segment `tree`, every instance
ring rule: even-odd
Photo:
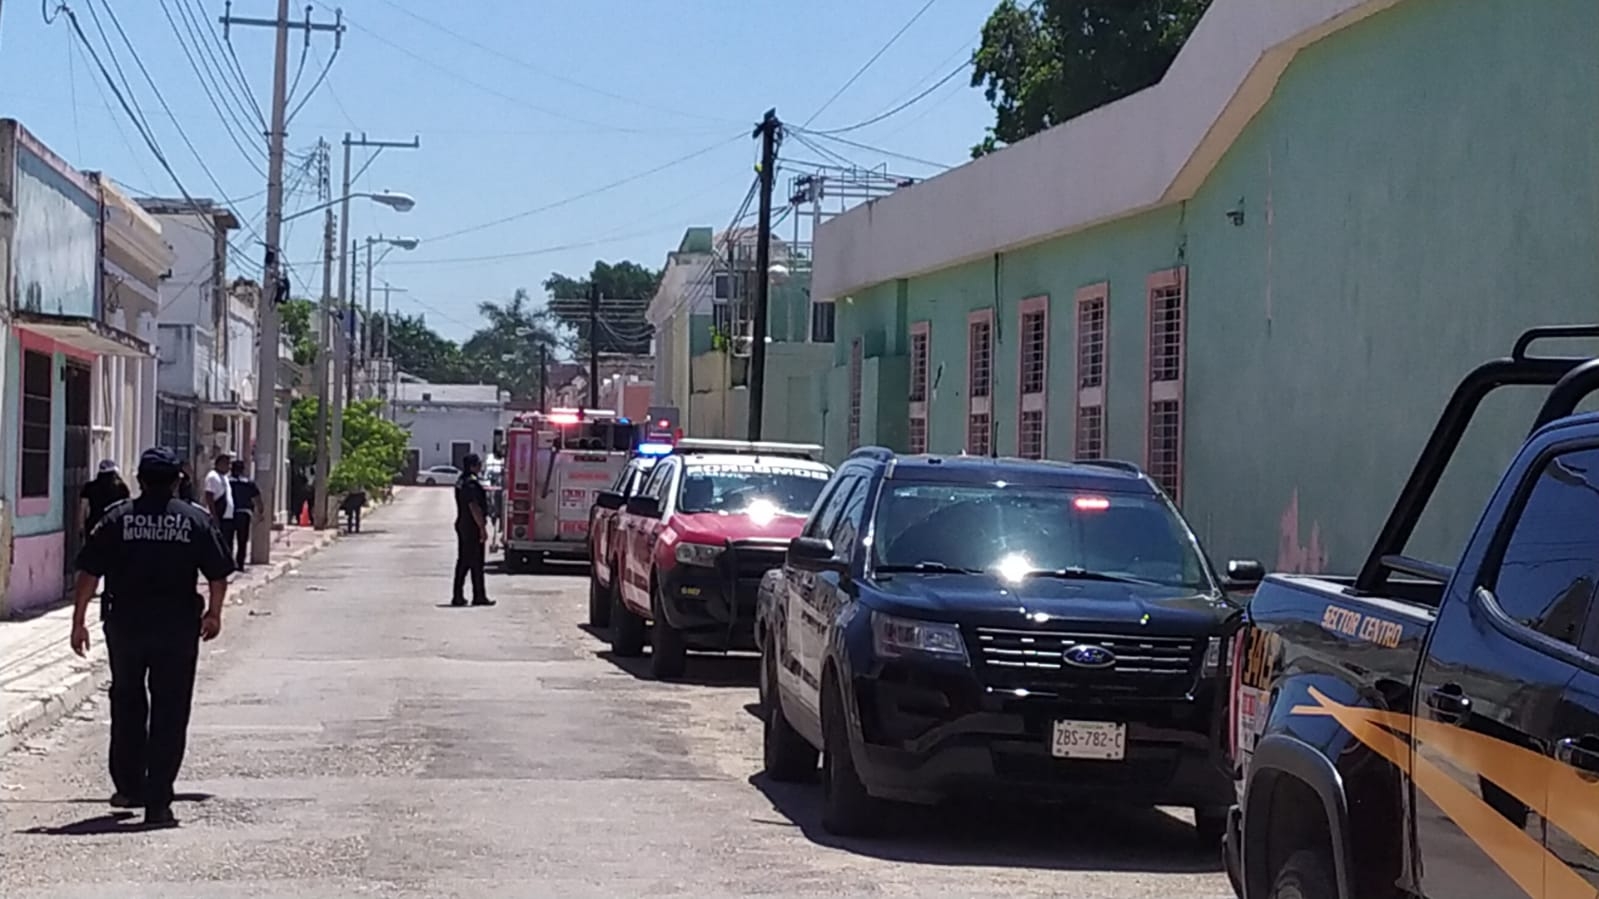
[[[404,428],[382,417],[383,400],[378,399],[359,400],[347,407],[344,414],[340,465],[335,467],[329,480],[329,490],[335,494],[358,490],[373,492],[391,483],[402,470],[409,434]],[[295,402],[290,412],[290,462],[309,474],[316,461],[316,429],[318,402],[315,397],[305,397]]]
[[[313,365],[316,357],[319,339],[315,329],[316,315],[316,305],[311,299],[295,298],[286,301],[279,306],[279,313],[283,334],[290,340],[293,347],[294,361],[301,366]]]
[[[462,354],[461,348],[453,341],[443,337],[429,327],[424,317],[390,312],[388,316],[389,351],[399,370],[433,383],[455,383],[474,380],[475,376]],[[383,333],[384,313],[378,313],[375,317],[374,330],[379,334]]]
[[[554,273],[542,283],[549,297],[549,308],[561,326],[577,335],[573,345],[580,356],[588,352],[589,304],[590,288],[597,286],[602,297],[609,301],[602,304],[599,316],[600,325],[597,341],[600,351],[641,355],[649,352],[651,329],[645,317],[646,302],[653,297],[660,280],[662,272],[628,260],[613,264],[596,261],[587,279],[574,279],[560,273]]]
[[[553,318],[547,310],[535,308],[526,290],[518,288],[509,302],[503,304],[487,301],[480,304],[479,311],[487,323],[463,344],[462,353],[470,372],[479,383],[494,383],[519,398],[535,398],[538,390],[539,346],[552,353],[560,343]]]
[[[972,86],[983,86],[986,97],[995,108],[996,120],[982,141],[971,149],[974,159],[1156,83],[1162,77],[1212,0],[1035,0],[1024,5],[1015,0],[1002,0],[983,27],[981,44],[973,56]]]

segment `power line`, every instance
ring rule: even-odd
[[[203,11],[197,14],[192,11],[187,0],[176,0],[177,9],[191,40],[216,73],[219,85],[224,88],[243,117],[247,120],[246,131],[263,136],[267,128],[264,116],[251,91],[248,79],[240,72],[234,70],[226,59],[226,52],[215,32],[205,24]]]
[[[213,77],[209,69],[203,68],[196,60],[172,16],[166,0],[161,0],[161,8],[189,65],[194,72],[207,99],[221,121],[228,137],[248,163],[262,178],[267,174],[250,151],[252,147],[260,156],[265,157],[265,150],[239,138],[235,130],[239,128],[237,113],[230,109],[225,109],[219,97],[223,92],[219,84],[213,94]],[[249,136],[248,126],[244,133]]]
[[[426,238],[425,242],[432,243],[491,228],[564,206],[634,182],[705,155],[722,147],[744,139],[744,135],[741,131],[734,136],[654,167],[560,200],[494,220],[432,237]]]
[[[971,66],[972,62],[968,60],[951,71],[941,79],[908,100],[884,112],[850,126],[812,133],[820,135],[836,135],[859,130],[887,119],[918,103]]]
[[[825,102],[802,123],[801,128],[806,127],[813,121],[857,81],[887,50],[891,48],[904,33],[933,5],[936,0],[928,0],[925,4],[880,48]]]
[[[339,45],[336,44],[333,52],[329,57],[316,78],[304,96],[289,111],[285,117],[285,123],[291,122],[299,112],[323,84],[339,54]]]
[[[359,30],[381,43],[458,81],[504,101],[553,117],[575,122],[606,131],[637,134],[664,133],[665,129],[651,129],[627,127],[585,118],[529,102],[525,98],[504,92],[475,80],[450,67],[437,62],[354,21],[344,19],[349,27]],[[335,9],[320,0],[313,0],[326,9]],[[704,133],[697,130],[691,133]]]
[[[117,31],[133,57],[135,63],[162,107],[172,116],[171,109],[126,33],[123,29],[113,9],[107,3],[106,11]],[[174,116],[173,125],[181,139],[194,156],[201,169],[226,203],[231,207],[235,205],[205,162],[202,156]],[[92,1],[86,4],[99,29],[98,17],[94,11],[94,5]],[[68,9],[69,17],[76,28],[77,22],[76,17]],[[250,228],[253,237],[260,241],[259,234]],[[164,168],[166,163],[162,156]],[[101,33],[104,39],[104,33],[102,28]],[[113,50],[112,55],[114,61],[115,55]]]
[[[873,146],[830,134],[791,128],[791,132],[797,135],[802,134],[824,139],[859,149],[943,170],[950,169],[952,165],[933,161]],[[807,145],[815,149],[814,145],[807,143]]]
[[[212,44],[220,52],[224,51],[233,73],[247,98],[263,133],[267,131],[268,127],[262,105],[253,92],[251,83],[232,45],[230,35],[220,39],[215,29],[207,21],[202,7],[197,11],[189,6],[190,0],[177,0],[196,24],[196,28],[209,36]]]
[[[423,16],[391,0],[378,1],[413,19],[455,39],[540,75],[597,95],[624,102],[643,108],[721,124],[730,123],[730,120],[697,113],[674,109],[612,92],[543,68],[525,59],[511,55]]]

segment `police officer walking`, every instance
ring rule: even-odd
[[[472,581],[474,606],[492,606],[495,602],[487,597],[484,578],[488,532],[487,521],[487,495],[479,477],[481,458],[476,454],[467,454],[462,461],[463,472],[455,487],[456,512],[455,525],[458,548],[453,584],[452,605],[457,607],[466,605],[464,586],[469,573]]]
[[[234,568],[217,529],[203,508],[176,498],[180,466],[175,454],[156,447],[142,454],[137,473],[141,494],[109,508],[78,555],[71,646],[81,657],[90,643],[85,612],[102,576],[106,579],[105,633],[112,672],[110,770],[115,790],[110,803],[118,808],[144,807],[146,826],[176,826],[171,808],[174,784],[184,756],[200,640],[212,640],[220,633],[227,578]],[[202,573],[209,584],[209,602],[203,608],[194,586]]]

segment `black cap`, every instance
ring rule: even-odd
[[[475,472],[481,469],[482,461],[480,456],[475,453],[467,453],[462,460],[462,469],[469,472]]]
[[[176,455],[171,451],[163,447],[152,447],[142,454],[139,462],[138,471],[139,475],[169,476],[176,475],[180,469],[180,463]]]

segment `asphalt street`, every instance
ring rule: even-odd
[[[770,784],[761,777],[753,659],[694,657],[681,684],[648,682],[639,663],[608,658],[603,641],[583,629],[587,585],[582,573],[489,576],[497,608],[449,608],[451,491],[415,488],[368,522],[366,530],[326,549],[227,619],[223,637],[205,648],[187,759],[179,784],[178,830],[141,831],[135,818],[106,808],[104,697],[0,762],[0,895],[7,897],[479,897],[673,895],[1033,895],[1202,899],[1231,896],[1213,851],[1197,849],[1191,827],[1175,812],[1083,807],[939,810],[906,815],[894,839],[837,841],[820,830],[815,788]]]

